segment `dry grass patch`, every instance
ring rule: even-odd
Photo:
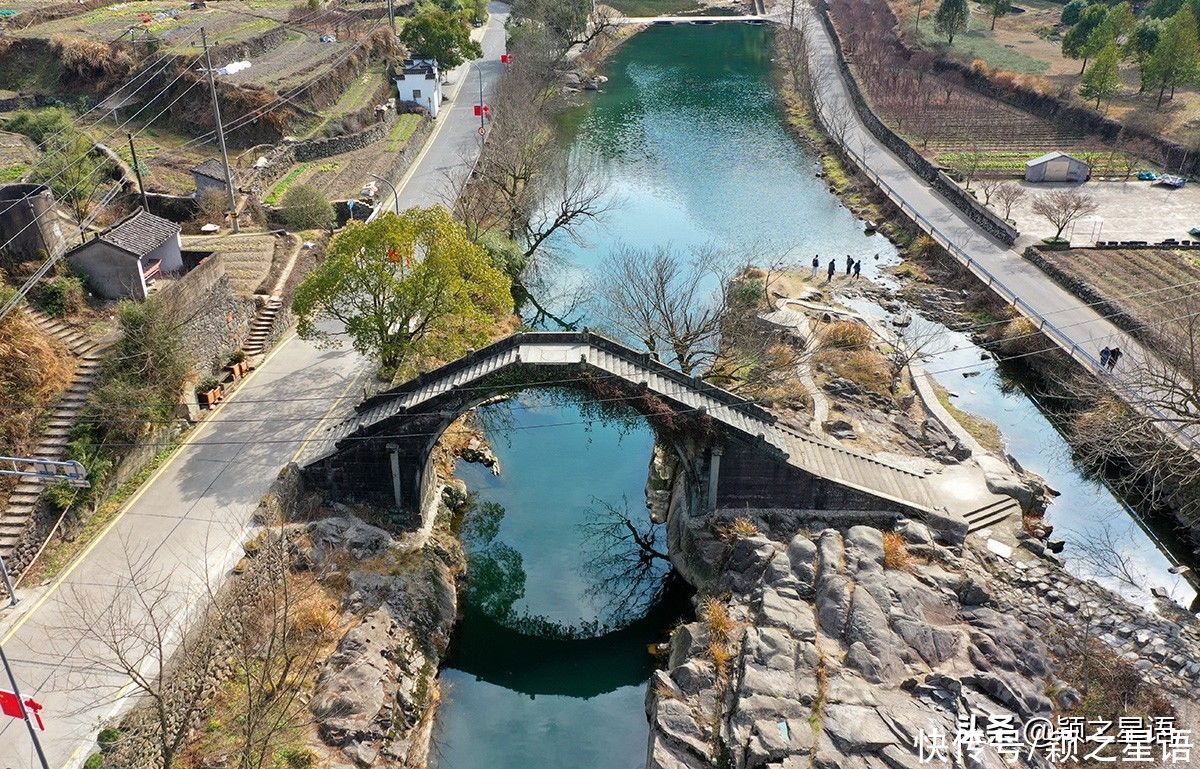
[[[729,523],[718,527],[718,536],[723,540],[727,542],[731,542],[739,539],[758,535],[760,531],[758,527],[750,518],[743,516],[739,516]]]
[[[733,657],[732,643],[737,624],[730,614],[727,604],[714,597],[708,597],[701,606],[700,618],[708,632],[708,653],[714,664],[718,678],[723,679],[728,673],[730,663]]]
[[[939,402],[956,421],[989,452],[999,454],[1003,453],[1005,446],[1001,430],[995,423],[983,417],[972,414],[959,408],[953,402],[948,391],[934,381],[933,385]]]
[[[813,357],[818,368],[833,376],[840,377],[860,385],[864,389],[890,398],[891,371],[886,358],[876,350],[868,348],[855,350],[821,350]]]
[[[911,570],[913,566],[925,562],[925,559],[911,553],[903,536],[895,532],[883,532],[884,568],[891,570]]]
[[[866,326],[860,323],[852,321],[835,321],[820,328],[818,344],[821,350],[857,350],[869,346],[875,338],[874,333]]]

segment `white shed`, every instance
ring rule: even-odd
[[[1085,162],[1062,152],[1054,151],[1026,162],[1025,180],[1032,182],[1082,182],[1090,178],[1090,168]]]
[[[414,103],[428,110],[431,116],[436,119],[442,99],[441,82],[436,60],[430,59],[406,59],[398,72],[395,80],[399,102]]]

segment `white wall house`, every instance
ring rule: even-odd
[[[132,298],[140,300],[147,296],[149,287],[160,276],[181,272],[184,268],[181,250],[180,225],[153,215],[143,210],[139,210],[127,218],[98,234],[91,240],[68,251],[65,256],[74,269],[83,275],[91,291],[106,299]]]
[[[442,101],[442,95],[440,74],[436,62],[432,59],[406,59],[397,73],[396,82],[398,101],[416,104],[428,110],[431,117],[436,118]]]

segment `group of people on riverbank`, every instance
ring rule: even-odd
[[[852,274],[855,279],[860,278],[862,265],[862,259],[855,260],[852,256],[846,254],[845,261],[845,275],[849,278]],[[837,261],[835,257],[829,260],[827,268],[827,276],[826,283],[832,282],[837,271]],[[812,265],[811,278],[816,278],[820,269],[821,259],[818,253],[812,259]]]

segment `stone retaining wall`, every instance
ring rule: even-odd
[[[182,324],[182,346],[196,374],[202,377],[224,366],[232,354],[242,346],[255,313],[254,299],[239,296],[232,290],[221,255],[215,254],[201,261],[198,266],[179,279],[171,281],[158,292],[157,296],[170,304]]]
[[[825,5],[818,3],[818,15],[830,36],[838,66],[844,77],[850,98],[859,117],[874,136],[939,193],[976,223],[1002,242],[1012,246],[1019,235],[1018,231],[979,202],[917,151],[876,116],[862,93],[845,57],[841,40]]]

